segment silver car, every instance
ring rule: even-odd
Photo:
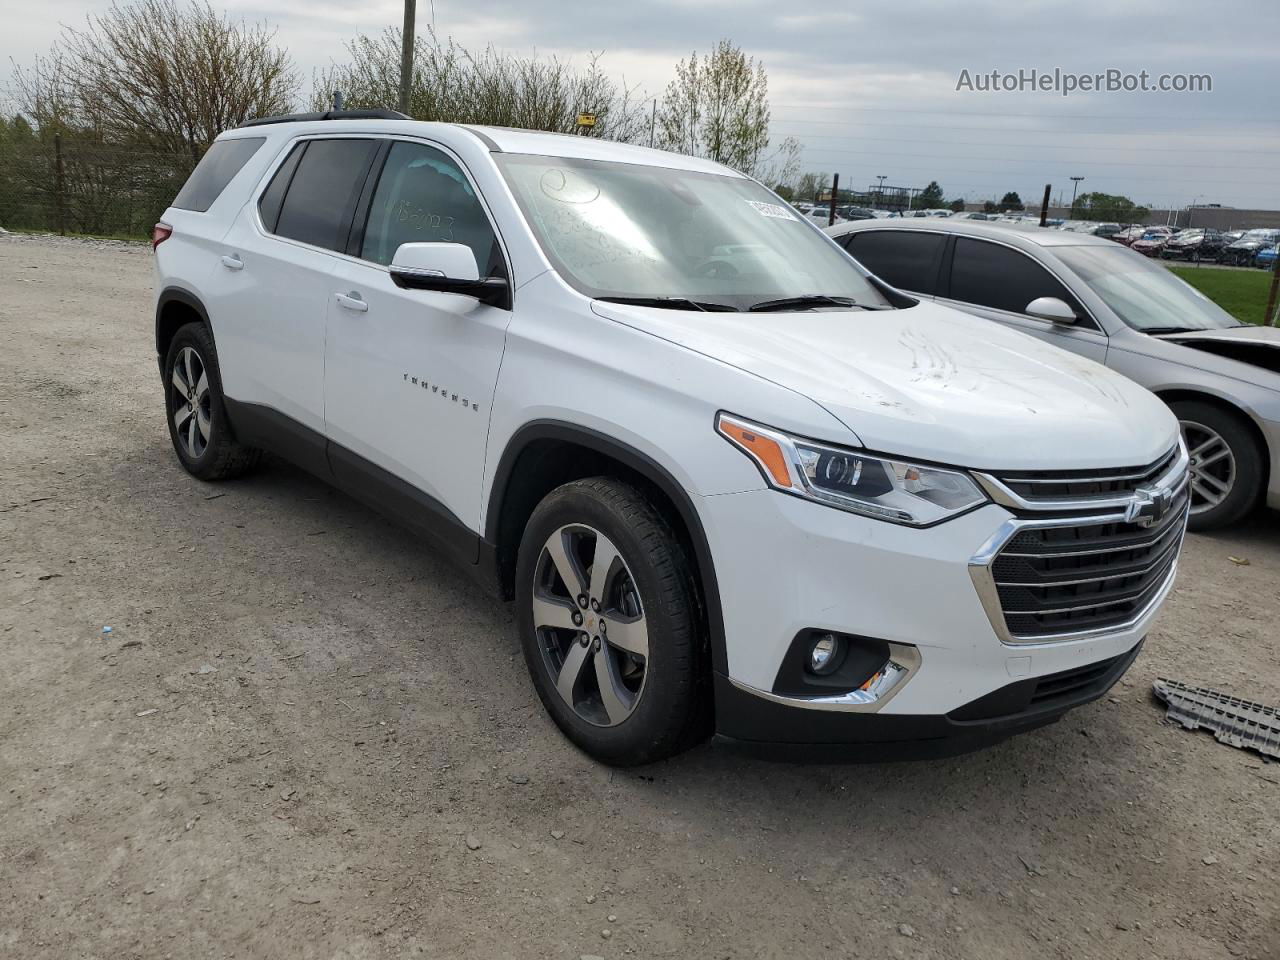
[[[1242,324],[1165,267],[1109,240],[1072,232],[988,226],[970,221],[933,220],[855,221],[825,230],[869,270],[894,287],[1004,324],[1114,368],[1162,397],[1179,417],[1192,460],[1193,490],[1190,527],[1204,531],[1236,522],[1262,502],[1280,510],[1280,329]]]

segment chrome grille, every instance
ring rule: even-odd
[[[1173,580],[1189,509],[1188,456],[1181,442],[1167,455],[1143,469],[1060,472],[1053,475],[1023,473],[975,474],[995,500],[1014,514],[970,561],[970,571],[992,625],[1005,643],[1048,642],[1124,629],[1139,621],[1165,596]]]
[[[977,474],[978,478],[998,502],[1024,509],[1053,509],[1070,503],[1085,508],[1095,505],[1113,503],[1128,497],[1140,489],[1157,483],[1177,465],[1181,447],[1176,446],[1148,466],[1097,470],[1055,471],[1051,472],[1027,471]]]
[[[1138,617],[1167,582],[1182,541],[1189,493],[1184,486],[1161,523],[1147,528],[1134,523],[1084,521],[1077,525],[1026,528],[1012,538],[991,563],[991,575],[998,594],[1002,615],[1010,635],[1023,638],[1116,627]]]

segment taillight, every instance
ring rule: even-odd
[[[154,225],[151,239],[153,250],[157,248],[161,243],[172,235],[173,228],[164,222],[159,222]]]

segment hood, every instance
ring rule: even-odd
[[[1104,367],[997,324],[925,301],[909,309],[876,311],[845,310],[784,313],[694,313],[594,301],[595,313],[729,364],[813,399],[848,427],[866,449],[979,469],[1038,470],[1139,466],[1154,461],[1174,444],[1178,426],[1167,408],[1148,391]],[[731,395],[718,401],[727,410],[768,424],[769,410],[738,409]]]
[[[1156,338],[1211,353],[1280,374],[1280,328],[1248,325],[1241,327],[1160,335]]]

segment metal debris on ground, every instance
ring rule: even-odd
[[[1204,727],[1212,731],[1220,742],[1243,749],[1251,749],[1269,757],[1280,759],[1280,712],[1276,708],[1248,701],[1207,688],[1191,686],[1178,681],[1158,677],[1153,686],[1155,695],[1168,705],[1167,719],[1176,721],[1189,731]]]

